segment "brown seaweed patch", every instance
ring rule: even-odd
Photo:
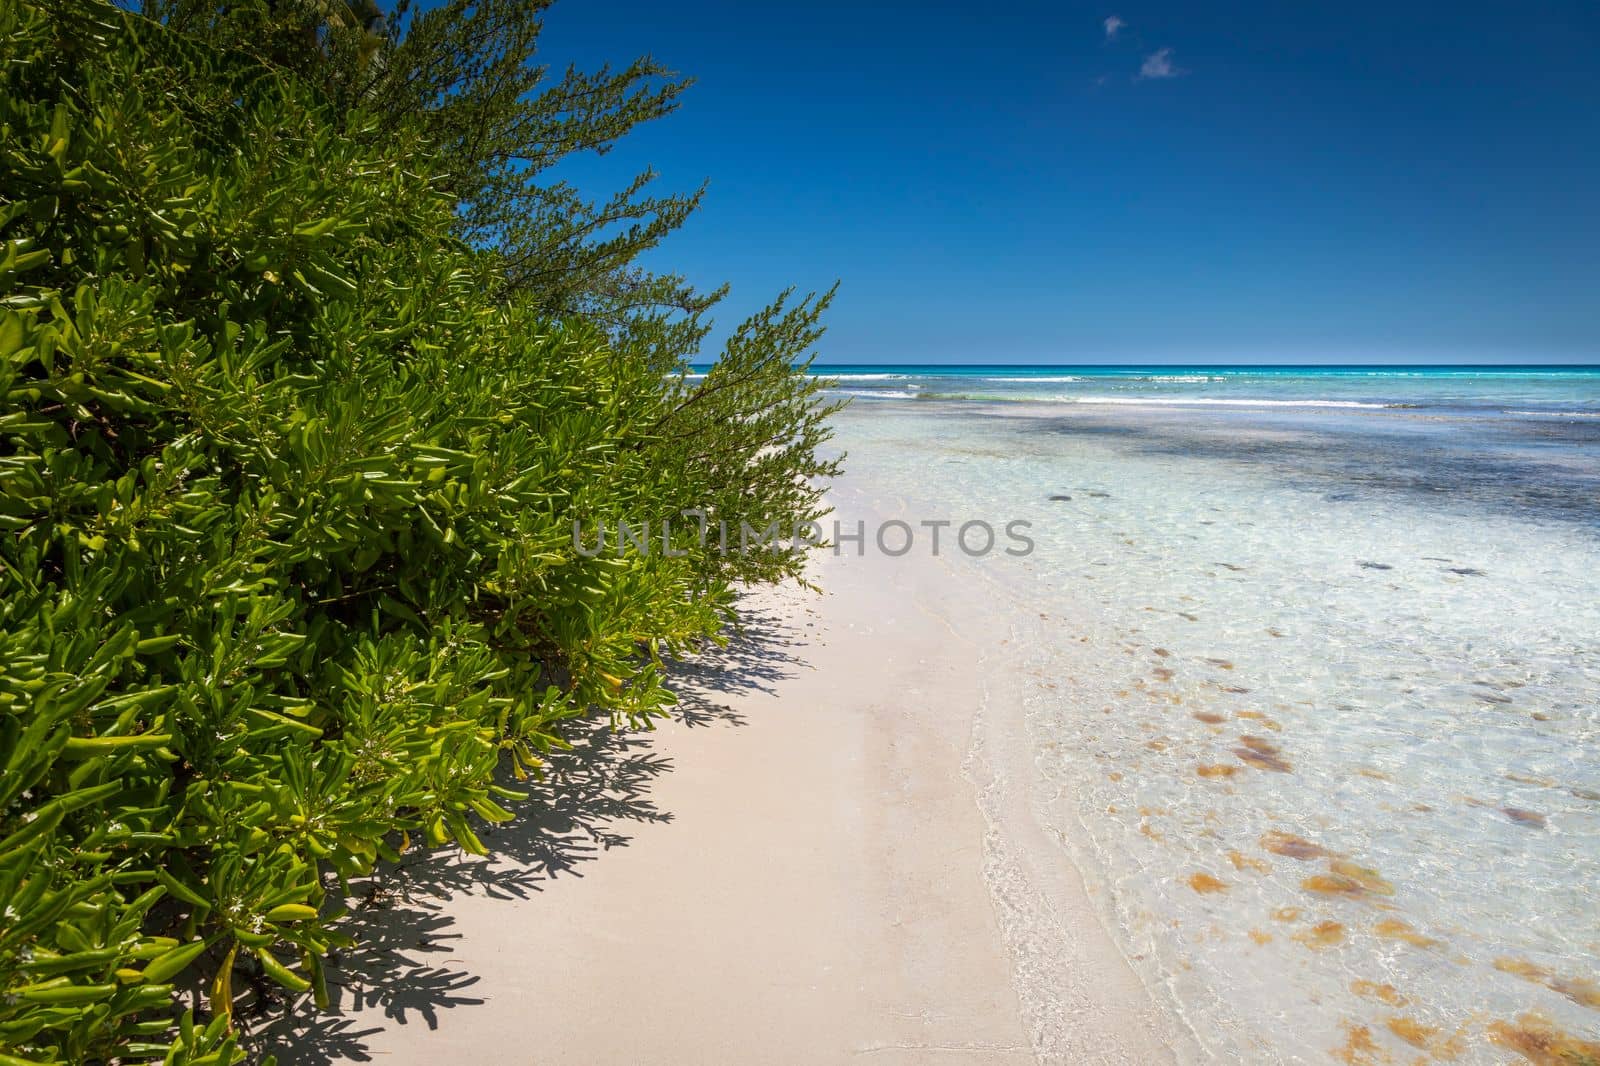
[[[1151,672],[1156,679],[1163,681],[1169,681],[1174,675],[1172,670],[1162,667],[1154,667]]]
[[[1257,721],[1264,727],[1274,731],[1281,731],[1281,725],[1262,712],[1254,711],[1241,711],[1236,713],[1235,718]]]
[[[1375,1044],[1369,1027],[1346,1021],[1342,1024],[1346,1037],[1344,1044],[1330,1050],[1334,1057],[1352,1066],[1372,1066],[1379,1063],[1387,1063],[1393,1061]]]
[[[1381,938],[1401,941],[1420,948],[1429,948],[1437,946],[1442,942],[1416,932],[1409,924],[1402,920],[1390,918],[1381,920],[1374,925],[1374,933]]]
[[[1236,850],[1231,850],[1226,854],[1236,870],[1250,869],[1260,872],[1270,872],[1271,868],[1270,864],[1262,860],[1247,856]]]
[[[1507,957],[1499,957],[1493,963],[1497,970],[1515,975],[1531,982],[1541,985],[1579,1005],[1600,1011],[1600,985],[1586,978],[1569,978],[1554,974],[1547,968],[1531,962]]]
[[[1171,653],[1169,650],[1163,647],[1157,647],[1151,650],[1154,655],[1164,658],[1170,657]]]
[[[1372,869],[1360,866],[1347,860],[1335,858],[1329,861],[1330,872],[1337,876],[1349,878],[1359,883],[1364,891],[1368,893],[1387,896],[1395,894],[1393,886]]]
[[[1272,913],[1272,917],[1276,920],[1282,922],[1290,922],[1297,921],[1302,913],[1302,908],[1290,906],[1275,909]]]
[[[1224,670],[1233,670],[1235,667],[1234,663],[1229,660],[1209,657],[1205,657],[1202,661]]]
[[[1559,1029],[1547,1018],[1534,1012],[1518,1016],[1516,1023],[1497,1021],[1486,1026],[1491,1043],[1515,1052],[1536,1066],[1600,1066],[1600,1043],[1577,1038]]]
[[[1343,942],[1345,935],[1345,927],[1337,921],[1328,920],[1319,923],[1310,929],[1295,936],[1295,940],[1315,950],[1320,950],[1337,945]]]
[[[1198,766],[1196,770],[1197,774],[1204,778],[1223,778],[1233,776],[1237,771],[1237,766],[1221,764],[1207,764]]]
[[[1542,982],[1548,975],[1548,971],[1544,968],[1528,961],[1514,959],[1506,957],[1498,957],[1494,963],[1495,969],[1518,976],[1531,981]]]
[[[1574,1002],[1591,1009],[1600,1010],[1600,985],[1586,978],[1567,978],[1556,976],[1550,980],[1547,987]]]
[[[1293,834],[1274,830],[1266,832],[1260,839],[1261,846],[1269,852],[1302,861],[1325,857],[1331,853],[1319,845]]]
[[[1390,1032],[1414,1048],[1428,1052],[1433,1061],[1453,1061],[1459,1058],[1466,1046],[1465,1039],[1466,1026],[1459,1027],[1451,1036],[1442,1036],[1439,1027],[1426,1025],[1408,1017],[1396,1015],[1387,1019],[1385,1023]]]
[[[1350,988],[1353,993],[1364,998],[1372,998],[1396,1008],[1406,1005],[1409,1000],[1390,984],[1357,979],[1351,983]]]
[[[1252,928],[1248,933],[1253,942],[1259,945],[1264,945],[1270,942],[1273,938],[1272,934],[1266,932],[1258,929]]]
[[[1459,1058],[1467,1046],[1466,1037],[1467,1027],[1464,1023],[1450,1037],[1437,1039],[1429,1050],[1436,1061],[1453,1061]]]
[[[1193,717],[1202,722],[1209,724],[1219,724],[1226,721],[1226,716],[1212,712],[1200,711],[1202,712],[1193,712]]]
[[[1361,898],[1376,895],[1389,896],[1394,894],[1393,886],[1380,876],[1378,872],[1344,859],[1334,858],[1329,860],[1329,873],[1322,875],[1314,875],[1301,882],[1304,889],[1321,894]]]
[[[1188,878],[1188,885],[1197,893],[1207,894],[1225,891],[1228,887],[1226,883],[1206,872],[1197,871]]]
[[[1302,888],[1309,891],[1327,895],[1359,895],[1361,891],[1359,884],[1350,880],[1329,875],[1314,875],[1302,881]]]
[[[1503,807],[1502,812],[1515,823],[1525,827],[1539,829],[1545,828],[1546,820],[1545,815],[1529,810],[1512,807]]]
[[[1268,740],[1259,736],[1243,735],[1240,739],[1240,745],[1232,749],[1232,753],[1242,761],[1258,769],[1287,773],[1292,771],[1292,766],[1283,756],[1280,750]]]
[[[1434,1036],[1438,1033],[1437,1027],[1424,1025],[1412,1019],[1402,1016],[1394,1016],[1386,1020],[1386,1025],[1392,1033],[1413,1047],[1426,1050],[1430,1047]]]

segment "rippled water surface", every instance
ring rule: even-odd
[[[1544,400],[1467,384],[1447,407],[1393,379],[1331,397],[1390,406],[991,403],[868,398],[838,416],[854,485],[902,503],[906,516],[1029,519],[1037,550],[1024,560],[994,556],[978,567],[1018,621],[1037,764],[1037,810],[1098,886],[1124,947],[1151,984],[1168,989],[1202,1045],[1224,1059],[1353,1062],[1592,1062],[1600,1041],[1600,426],[1550,412],[1600,409],[1600,382],[1544,384]]]

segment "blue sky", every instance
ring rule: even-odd
[[[1591,2],[1529,4],[1058,3],[609,2],[561,0],[547,16],[543,52],[552,64],[622,62],[645,51],[698,80],[679,113],[636,133],[609,157],[569,167],[568,176],[598,193],[648,164],[674,189],[712,181],[705,209],[649,260],[705,285],[734,284],[718,319],[725,327],[789,284],[808,290],[843,282],[821,353],[831,362],[1600,362],[1600,8]]]

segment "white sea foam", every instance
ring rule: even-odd
[[[1517,416],[1590,419],[1600,419],[1600,411],[1526,410],[1507,410],[1506,414]]]
[[[908,399],[915,398],[916,393],[912,391],[903,389],[855,389],[841,388],[833,391],[840,395],[871,399]]]
[[[1058,402],[1136,406],[1228,406],[1251,407],[1296,407],[1362,409],[1387,409],[1409,406],[1398,404],[1322,399],[1286,400],[1228,397],[1122,397],[1092,395],[1088,396],[1061,396],[1051,398]]]
[[[1020,383],[1024,384],[1039,383],[1045,384],[1060,383],[1072,383],[1081,382],[1088,379],[1081,376],[1068,375],[1064,376],[1003,376],[985,377],[978,380],[991,383]]]

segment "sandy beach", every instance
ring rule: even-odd
[[[335,977],[336,1018],[272,1036],[282,1062],[525,1063],[1167,1062],[1172,1033],[1104,930],[1060,848],[1030,839],[1024,799],[1006,783],[1021,779],[1019,737],[1004,625],[984,615],[981,591],[934,558],[821,557],[821,596],[790,588],[762,594],[742,637],[681,670],[682,714],[649,734],[591,729],[553,767],[554,809],[533,809],[487,838],[498,857],[480,862],[449,851],[419,856],[353,901],[366,945],[349,954]]]

